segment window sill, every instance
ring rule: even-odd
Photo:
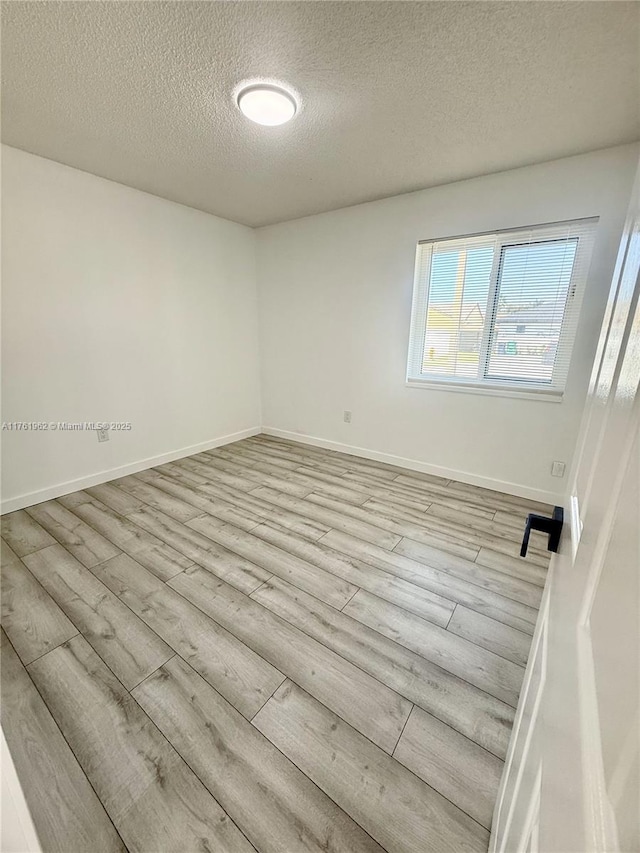
[[[443,380],[423,379],[406,379],[406,387],[462,393],[506,397],[555,403],[563,403],[563,392],[559,391],[537,390],[529,388],[508,387],[486,383],[468,383]]]

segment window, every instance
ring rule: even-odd
[[[589,264],[596,220],[589,219],[452,239],[418,243],[407,378],[410,385],[445,384],[449,387],[562,397],[567,375],[581,300]]]

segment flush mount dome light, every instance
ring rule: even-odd
[[[239,93],[237,99],[238,106],[244,115],[251,120],[257,123],[268,126],[275,126],[283,124],[293,118],[297,109],[297,104],[293,96],[283,88],[268,84],[255,84],[244,88]]]

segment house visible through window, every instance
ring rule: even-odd
[[[423,242],[418,244],[407,379],[410,384],[448,383],[560,395],[564,388],[577,326],[578,312],[587,273],[596,220],[575,221],[461,238]]]

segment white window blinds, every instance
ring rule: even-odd
[[[451,383],[561,395],[565,385],[597,220],[588,219],[452,239],[420,242],[417,253],[407,378],[410,383]]]

